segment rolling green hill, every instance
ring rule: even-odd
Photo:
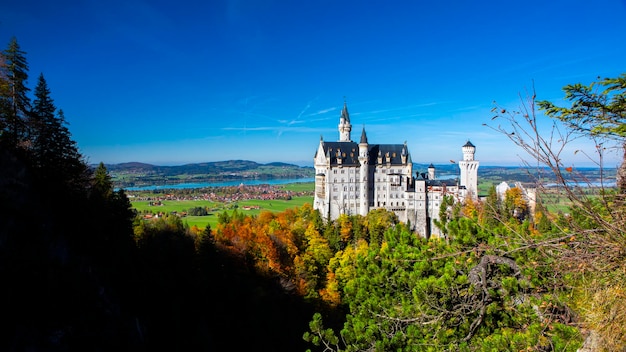
[[[157,185],[174,184],[188,182],[210,182],[243,179],[269,179],[292,178],[305,178],[314,176],[314,169],[310,167],[301,167],[296,165],[276,162],[265,164],[244,160],[229,160],[227,161],[209,162],[170,166],[161,166],[135,162],[106,165],[116,187],[125,187],[147,185]]]

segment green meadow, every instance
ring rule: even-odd
[[[256,216],[263,211],[282,212],[287,209],[300,207],[307,203],[312,204],[313,196],[295,196],[290,200],[260,200],[254,199],[225,203],[202,200],[164,200],[161,205],[151,206],[149,201],[131,201],[132,206],[140,213],[167,214],[174,212],[181,213],[196,207],[207,208],[209,214],[205,216],[186,216],[181,219],[190,227],[195,226],[203,230],[209,224],[213,229],[217,224],[219,214],[225,211],[231,214],[235,209],[247,215]],[[559,211],[569,212],[570,203],[564,195],[554,191],[540,196],[548,209],[553,212]],[[315,183],[297,183],[282,185],[282,188],[295,192],[313,192]],[[489,179],[479,182],[479,194],[486,196],[490,188],[497,183],[493,180]],[[156,198],[164,194],[153,194],[143,191],[141,195]]]
[[[301,207],[307,203],[312,204],[314,196],[310,196],[295,196],[288,200],[264,200],[252,199],[226,203],[214,202],[206,200],[165,200],[161,201],[161,205],[150,205],[150,201],[135,201],[131,200],[132,207],[140,213],[167,214],[174,212],[181,213],[196,207],[208,208],[209,214],[205,216],[186,216],[181,219],[190,227],[195,226],[202,229],[208,225],[214,228],[217,224],[219,214],[225,211],[231,214],[236,210],[244,214],[254,216],[259,215],[262,211],[281,212],[291,208]],[[295,183],[282,186],[284,189],[296,192],[312,191],[314,188],[314,183]],[[162,196],[162,194],[153,194],[154,197]],[[142,196],[146,196],[144,191]],[[247,207],[252,208],[247,211]]]

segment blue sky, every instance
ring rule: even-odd
[[[40,72],[45,75],[57,107],[63,109],[73,136],[90,163],[112,163],[136,161],[165,165],[236,159],[264,162],[281,161],[310,166],[321,135],[327,141],[338,140],[337,125],[345,96],[353,126],[352,139],[357,141],[364,126],[371,143],[407,143],[414,162],[441,163],[461,157],[461,147],[468,139],[477,146],[476,158],[484,165],[520,165],[521,150],[482,123],[491,123],[493,101],[512,108],[519,105],[519,95],[534,86],[539,100],[562,101],[562,86],[572,83],[590,83],[598,77],[614,77],[626,71],[626,4],[625,0],[571,1],[330,1],[242,0],[184,1],[42,1],[27,0],[0,2],[0,45],[4,49],[14,35],[27,55],[30,68],[29,86],[33,89]],[[564,155],[576,166],[586,162],[572,151]]]

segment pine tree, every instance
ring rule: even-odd
[[[93,180],[92,185],[92,197],[98,197],[103,199],[107,199],[111,197],[113,190],[113,184],[110,176],[108,173],[104,163],[101,162],[94,172]]]
[[[3,53],[0,52],[0,137],[6,133],[8,127],[7,122],[7,114],[5,113],[9,111],[7,104],[8,102],[7,98],[10,92],[6,59],[4,57]]]
[[[72,139],[62,110],[57,110],[51,97],[51,93],[43,74],[40,74],[35,91],[35,98],[32,109],[29,115],[28,126],[30,145],[34,167],[39,170],[39,174],[45,178],[52,178],[67,185],[72,189],[84,189],[87,184],[87,168],[82,156],[79,152],[76,143]]]
[[[497,191],[494,185],[492,185],[489,190],[488,195],[484,203],[484,208],[482,220],[483,225],[490,227],[496,226],[498,224],[502,221],[501,210],[501,203],[499,199]]]
[[[80,152],[76,143],[72,138],[71,134],[67,126],[68,124],[64,115],[63,110],[59,109],[55,123],[56,128],[53,141],[55,146],[55,150],[58,154],[59,161],[62,166],[62,171],[66,178],[66,182],[72,187],[77,189],[84,188],[88,184],[89,170],[84,157]]]
[[[35,98],[33,105],[28,121],[28,131],[35,167],[46,170],[50,168],[54,163],[58,155],[54,141],[55,133],[59,125],[55,115],[56,108],[50,94],[48,85],[42,73],[38,78],[38,83],[35,89]]]
[[[25,52],[21,50],[16,38],[13,37],[6,50],[2,53],[4,66],[3,71],[4,81],[3,86],[0,90],[0,117],[2,130],[0,136],[12,146],[16,146],[24,140],[26,130],[25,126],[26,120],[30,106],[30,100],[27,95],[29,89],[26,85],[28,77],[28,65],[25,56]]]

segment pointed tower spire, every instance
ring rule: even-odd
[[[360,141],[360,143],[364,143],[367,144],[368,142],[366,132],[364,127],[363,127],[361,136]]]
[[[349,115],[347,107],[347,103],[344,96],[344,105],[341,114],[341,119],[343,119],[349,124],[350,122]]]
[[[341,113],[339,127],[338,125],[340,136],[339,142],[350,142],[351,140],[350,132],[352,127],[350,122],[349,115],[346,102],[344,96],[344,106]]]
[[[370,167],[369,162],[369,147],[365,128],[363,125],[359,146],[358,144],[359,152],[359,156],[358,158],[360,166],[359,170],[362,177],[357,181],[359,186],[358,187],[361,196],[359,210],[359,215],[366,216],[369,210],[370,205],[369,196],[369,173]]]

